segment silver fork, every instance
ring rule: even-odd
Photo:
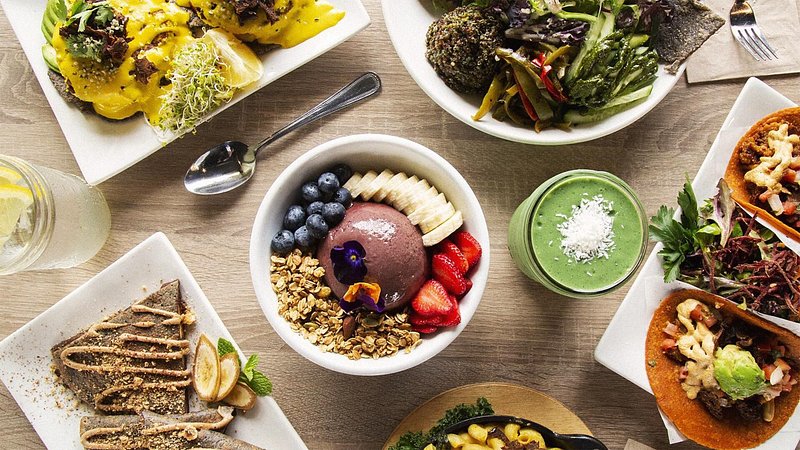
[[[754,13],[749,3],[744,0],[735,0],[730,12],[731,31],[736,40],[758,61],[764,61],[768,60],[779,59],[777,53],[770,45],[757,24]]]

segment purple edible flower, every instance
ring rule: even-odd
[[[385,303],[380,294],[381,290],[379,284],[359,282],[350,286],[343,298],[339,300],[339,304],[346,313],[349,313],[360,307],[365,307],[365,308],[378,313],[382,313],[385,308]]]
[[[365,262],[366,252],[362,245],[357,241],[347,241],[341,246],[334,246],[331,250],[330,256],[333,264],[334,275],[337,280],[343,284],[350,285],[363,281],[367,273],[367,268]]]

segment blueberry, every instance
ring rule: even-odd
[[[322,194],[316,182],[307,182],[302,186],[301,190],[302,198],[308,203],[312,203],[321,200]]]
[[[293,247],[294,249],[295,239],[294,234],[288,230],[282,230],[276,234],[273,238],[271,242],[271,247],[274,252],[278,254],[286,254],[292,251]]]
[[[327,234],[329,229],[327,224],[321,214],[313,214],[308,217],[306,223],[306,227],[310,235],[316,239],[320,239],[324,238]]]
[[[330,172],[326,172],[319,176],[318,182],[318,186],[321,192],[331,194],[335,193],[340,187],[340,183],[336,175]]]
[[[332,227],[340,223],[343,219],[346,211],[344,206],[340,203],[335,202],[331,202],[324,205],[322,215],[327,224]]]
[[[333,201],[338,203],[342,205],[346,208],[352,204],[352,197],[349,190],[345,188],[341,188],[336,191],[333,198]]]
[[[331,172],[335,174],[339,181],[341,186],[345,183],[351,178],[353,174],[353,170],[349,166],[345,164],[338,164],[331,169]]]
[[[304,225],[297,229],[294,233],[294,238],[298,246],[305,250],[309,250],[316,242],[316,241],[311,235],[307,227]]]
[[[323,209],[325,204],[321,201],[316,201],[310,204],[307,206],[306,211],[307,216],[310,216],[314,214],[322,214]]]
[[[288,208],[283,220],[283,224],[284,228],[292,232],[296,230],[305,223],[306,217],[306,213],[301,205],[293,205]]]

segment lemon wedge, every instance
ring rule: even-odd
[[[9,168],[0,166],[0,185],[7,184],[15,184],[21,180],[22,176],[15,171]]]
[[[0,184],[0,247],[6,242],[14,231],[20,218],[33,203],[33,195],[30,189],[12,184]]]
[[[260,79],[263,73],[263,66],[261,61],[258,57],[250,48],[228,32],[218,29],[211,29],[206,32],[204,37],[210,40],[216,48],[219,54],[221,61],[226,65],[222,72],[227,83],[234,88],[241,88],[250,84],[255,81]]]

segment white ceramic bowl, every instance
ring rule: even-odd
[[[284,170],[270,188],[261,204],[254,223],[250,245],[250,261],[251,275],[258,300],[263,311],[271,325],[284,341],[296,351],[314,363],[337,372],[356,375],[381,375],[402,371],[422,363],[446,348],[468,324],[478,306],[488,278],[490,251],[488,229],[480,204],[468,184],[456,169],[435,152],[417,143],[398,137],[373,134],[365,134],[339,138],[318,146],[297,159]],[[393,356],[376,359],[351,360],[337,353],[324,352],[290,328],[289,323],[278,314],[277,298],[271,286],[269,272],[271,252],[270,244],[272,237],[281,229],[284,213],[290,205],[296,202],[300,186],[308,179],[314,178],[338,163],[346,163],[358,171],[391,169],[396,172],[401,171],[427,179],[443,193],[465,217],[464,228],[479,241],[483,249],[483,256],[470,275],[474,287],[460,302],[461,323],[457,327],[444,328],[432,335],[423,335],[423,342],[409,353],[402,351]]]
[[[667,74],[661,65],[650,96],[639,105],[596,123],[579,125],[568,132],[557,129],[548,129],[538,133],[532,129],[519,126],[510,121],[500,122],[488,116],[479,121],[472,120],[471,116],[477,111],[482,99],[480,95],[466,95],[457,93],[448,87],[437,75],[425,57],[425,36],[428,28],[439,16],[440,12],[435,11],[429,0],[382,0],[383,15],[390,38],[398,55],[411,76],[425,93],[442,108],[459,120],[474,128],[491,135],[511,141],[540,145],[563,145],[588,141],[602,137],[617,131],[631,124],[646,114],[660,102],[677,82],[685,69],[682,65],[676,75]]]

